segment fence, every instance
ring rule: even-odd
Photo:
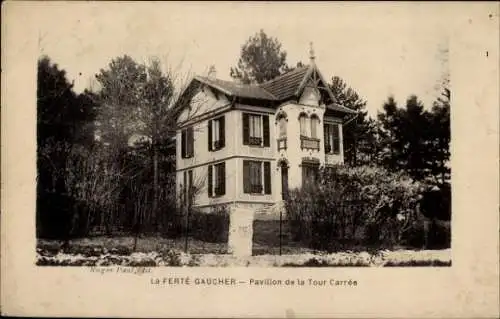
[[[84,242],[94,246],[106,246],[106,248],[119,248],[138,250],[176,249],[193,253],[227,253],[227,241],[229,225],[229,218],[224,209],[204,213],[193,210],[179,210],[174,207],[160,206],[157,217],[152,219],[150,215],[150,206],[138,207],[117,203],[106,209],[91,209],[87,203],[77,201],[66,195],[47,193],[37,199],[37,237],[45,242],[55,240],[55,244],[61,240],[76,243]]]
[[[280,254],[299,253],[311,250],[334,250],[364,244],[363,240],[365,233],[362,221],[368,208],[366,203],[356,200],[347,200],[332,208],[327,214],[315,211],[304,206],[302,210],[296,214],[287,214],[281,213],[279,219],[273,220],[254,220],[254,235],[253,239],[254,249],[254,254]]]

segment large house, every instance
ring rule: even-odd
[[[206,209],[222,204],[242,206],[251,209],[280,203],[290,189],[299,187],[315,178],[315,173],[319,167],[343,163],[343,123],[355,115],[354,111],[338,104],[315,63],[312,53],[310,65],[298,68],[264,83],[256,85],[248,85],[216,79],[214,69],[205,77],[195,76],[182,96],[187,105],[178,117],[176,168],[177,192],[181,202]],[[187,195],[196,188],[194,197]]]

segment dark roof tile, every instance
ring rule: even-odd
[[[275,78],[275,79],[262,83],[260,86],[275,96],[279,100],[283,100],[294,96],[303,80],[309,69],[308,65],[303,67],[298,68],[291,71]]]
[[[214,87],[222,91],[227,94],[245,98],[249,98],[267,100],[276,100],[276,98],[270,93],[264,89],[257,85],[249,85],[241,84],[234,82],[227,81],[198,76],[197,79],[202,82],[206,84]]]
[[[307,65],[293,70],[277,77],[271,80],[258,85],[249,85],[228,81],[199,76],[196,76],[195,79],[202,83],[209,85],[221,91],[226,94],[243,98],[273,101],[283,101],[295,96],[308,73],[311,69],[311,67]],[[335,111],[346,113],[356,113],[356,112],[338,104],[332,103],[326,107]]]

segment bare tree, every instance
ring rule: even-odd
[[[152,194],[148,199],[152,202],[150,214],[140,220],[151,222],[154,230],[159,230],[159,212],[161,191],[160,182],[160,171],[159,164],[167,158],[166,152],[174,140],[176,132],[179,127],[177,121],[179,114],[186,109],[184,120],[190,120],[197,116],[203,103],[192,103],[197,90],[197,86],[188,86],[191,74],[181,72],[179,67],[164,67],[159,58],[153,57],[146,63],[138,63],[128,56],[124,56],[113,59],[107,69],[103,70],[96,76],[101,88],[98,94],[103,109],[98,115],[99,135],[103,142],[119,150],[129,150],[133,146],[136,153],[141,152],[148,154],[144,160],[143,165],[150,165],[152,173]],[[139,144],[130,140],[133,135],[139,136]]]

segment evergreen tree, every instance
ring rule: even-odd
[[[373,126],[374,123],[367,118],[366,103],[358,94],[355,90],[350,87],[340,77],[334,76],[329,86],[334,96],[338,103],[353,110],[357,111],[357,116],[354,120],[343,127],[344,150],[345,162],[349,165],[354,166],[366,164],[370,164],[372,157],[374,145]]]
[[[95,105],[89,97],[88,92],[78,95],[73,91],[73,84],[67,80],[65,71],[61,69],[45,55],[38,60],[37,85],[37,235],[42,236],[50,236],[55,237],[68,236],[70,231],[72,215],[72,201],[69,195],[68,174],[68,160],[75,144],[86,145],[92,143],[93,137],[92,122],[94,118]]]
[[[237,66],[230,68],[230,77],[240,80],[243,84],[250,84],[261,83],[272,79],[282,74],[287,72],[291,69],[286,62],[287,52],[282,50],[282,46],[278,39],[269,36],[262,30],[249,38],[245,44],[241,48],[241,54]],[[299,61],[297,67],[301,65]]]
[[[390,96],[383,106],[383,112],[378,112],[377,116],[379,124],[378,131],[381,153],[380,164],[391,170],[399,169],[403,168],[399,160],[402,157],[400,153],[401,145],[399,137],[401,134],[400,130],[401,116],[401,110],[398,106],[393,96]]]
[[[445,88],[442,96],[434,103],[431,114],[431,129],[430,135],[431,142],[429,143],[430,165],[431,174],[439,184],[444,184],[449,181],[451,172],[449,165],[450,152],[449,148],[450,138],[450,91]]]
[[[137,218],[136,229],[139,233],[139,227],[146,226],[155,231],[160,224],[159,215],[161,184],[169,184],[173,177],[172,172],[165,169],[171,168],[171,159],[165,146],[169,144],[175,133],[176,126],[174,112],[172,107],[175,101],[174,73],[170,71],[163,72],[159,60],[153,59],[150,64],[139,64],[127,55],[112,60],[107,69],[103,69],[96,77],[101,87],[98,94],[101,105],[101,111],[98,115],[99,134],[102,141],[121,154],[126,154],[130,168],[135,174],[129,178],[127,189],[136,197],[138,189],[144,198],[136,198],[135,203],[141,202],[142,207],[137,207],[133,215]],[[145,212],[144,205],[151,205],[150,209]],[[139,210],[147,215],[139,215]]]
[[[383,151],[381,160],[381,164],[390,169],[405,170],[414,178],[421,181],[425,180],[443,184],[448,180],[450,171],[448,166],[450,133],[449,112],[449,104],[443,99],[436,103],[430,112],[424,109],[423,105],[416,96],[410,96],[406,102],[405,108],[399,108],[391,96],[383,107],[384,112],[379,112],[378,117],[380,128],[380,143]]]

